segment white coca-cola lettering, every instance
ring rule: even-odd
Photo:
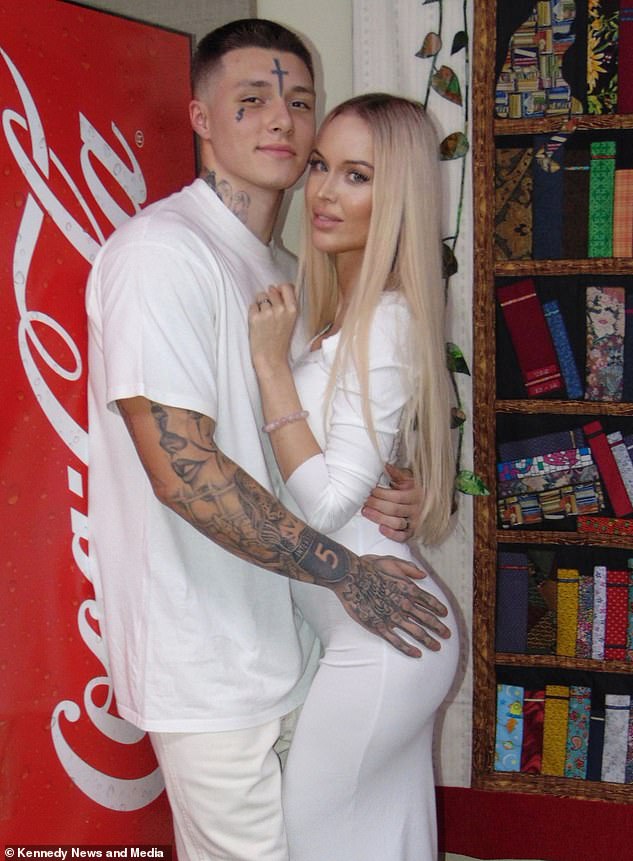
[[[83,375],[83,360],[79,349],[68,331],[49,315],[28,307],[29,272],[46,213],[69,243],[86,261],[91,263],[105,238],[94,214],[75,182],[53,150],[48,146],[43,126],[34,100],[22,76],[5,51],[0,48],[0,53],[12,77],[21,100],[23,115],[7,107],[2,113],[2,127],[10,150],[27,181],[29,190],[14,247],[13,266],[14,295],[19,315],[17,339],[25,373],[38,403],[54,431],[85,468],[88,462],[87,431],[73,419],[47,383],[38,365],[37,357],[56,376],[70,383],[77,383]],[[126,165],[84,115],[79,113],[80,155],[83,177],[101,213],[115,227],[140,208],[146,199],[146,187],[141,168],[119,129],[112,123],[111,130],[123,149],[130,166]],[[80,757],[64,737],[60,716],[77,723],[82,713],[78,704],[65,699],[54,708],[51,726],[53,744],[63,768],[79,789],[96,803],[113,810],[132,811],[150,804],[162,791],[163,784],[159,769],[136,779],[122,779],[101,772]],[[110,712],[113,694],[104,639],[94,626],[102,621],[101,606],[96,598],[83,601],[78,614],[78,628],[83,642],[101,664],[103,672],[86,683],[83,699],[84,710],[93,725],[106,739],[121,745],[135,745],[145,734]],[[88,560],[88,531],[86,514],[73,506],[70,511],[71,546],[73,557],[82,575],[92,581]],[[51,166],[61,176],[86,219],[89,230],[82,226],[55,196],[49,185]],[[55,334],[71,357],[66,366],[61,365],[44,345],[33,324]],[[107,190],[93,166],[95,158],[126,195],[132,212],[127,213]],[[80,499],[84,499],[83,474],[69,465],[67,473],[68,489]],[[16,133],[16,128],[29,133],[30,154],[26,153]],[[96,703],[93,695],[98,690],[100,695]]]

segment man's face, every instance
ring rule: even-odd
[[[206,112],[207,124],[204,133],[194,126],[202,141],[202,155],[213,164],[203,163],[203,167],[215,170],[219,179],[230,183],[234,190],[244,191],[253,196],[259,190],[282,191],[292,186],[303,172],[315,136],[314,89],[309,72],[303,61],[293,54],[258,48],[244,48],[231,51],[224,55],[220,66],[211,77],[202,99],[198,100]]]

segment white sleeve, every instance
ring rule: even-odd
[[[337,380],[331,404],[324,451],[301,464],[288,479],[286,486],[300,508],[308,523],[316,529],[328,533],[340,528],[358,511],[384,471],[384,464],[392,453],[402,410],[408,399],[407,369],[403,364],[399,345],[407,340],[410,313],[402,303],[393,301],[380,305],[370,332],[369,351],[369,391],[370,409],[378,445],[377,450],[363,416],[360,386],[356,373],[349,370]],[[328,364],[334,359],[332,351]]]
[[[175,247],[142,239],[135,241],[117,241],[107,248],[98,263],[97,270],[106,372],[107,400],[111,407],[117,399],[140,396],[175,407],[194,410],[215,419],[217,412],[216,369],[215,306],[214,273],[201,271],[189,256],[181,254]]]

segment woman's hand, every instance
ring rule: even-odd
[[[252,362],[258,376],[274,374],[281,368],[288,367],[288,356],[290,344],[298,313],[294,285],[287,283],[269,287],[267,291],[257,294],[256,300],[249,308],[248,316],[249,326],[249,338]]]

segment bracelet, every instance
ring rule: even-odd
[[[309,415],[308,410],[303,410],[287,415],[262,426],[262,431],[266,433],[270,433],[288,424],[306,419]]]

